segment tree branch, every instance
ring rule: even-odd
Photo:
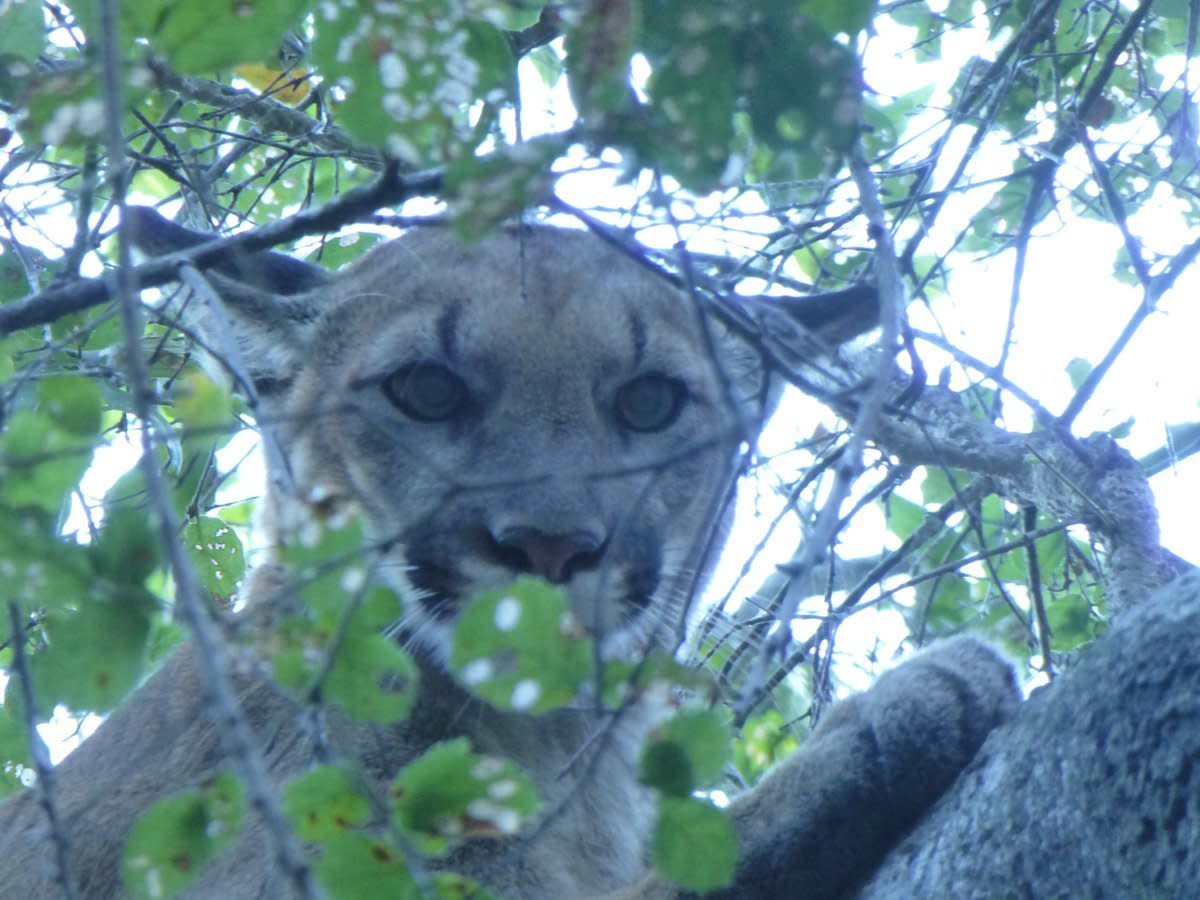
[[[397,166],[388,164],[373,182],[346,192],[319,208],[305,210],[256,229],[223,238],[217,238],[188,250],[161,257],[131,269],[131,283],[134,291],[176,280],[178,267],[185,262],[200,267],[207,267],[305,236],[326,233],[373,213],[380,207],[398,204],[413,197],[437,192],[442,186],[442,172],[438,170],[408,175],[401,173]],[[63,316],[96,306],[113,298],[111,284],[105,278],[80,280],[63,287],[48,289],[0,308],[0,337],[21,329],[49,323]]]
[[[173,91],[183,97],[217,109],[233,111],[265,132],[277,132],[304,141],[306,145],[356,162],[372,170],[381,170],[385,164],[382,154],[374,147],[358,142],[342,129],[335,126],[325,127],[306,113],[256,91],[240,89],[198,76],[178,74],[162,62],[152,60],[146,63],[160,87]]]
[[[864,900],[903,897],[1187,897],[1200,885],[1200,764],[1200,656],[1200,575],[1190,575],[1161,589],[1099,639],[1071,670],[1027,701],[1014,719],[991,735],[972,765],[910,835],[888,857],[859,896]]]
[[[142,425],[142,454],[139,462],[175,587],[177,609],[188,626],[197,649],[198,669],[211,713],[220,724],[221,743],[245,783],[249,802],[262,818],[268,834],[275,865],[300,897],[317,900],[318,894],[308,866],[269,781],[266,764],[256,746],[251,727],[242,712],[228,674],[227,652],[208,613],[199,580],[178,538],[180,530],[157,459],[150,422],[153,402],[148,373],[141,345],[144,328],[131,266],[129,241],[123,233],[118,240],[118,266],[109,281],[119,303],[133,412]],[[125,199],[129,178],[122,118],[123,106],[116,0],[100,0],[103,86],[108,150],[107,179],[120,214],[122,230],[126,230]]]

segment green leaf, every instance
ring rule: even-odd
[[[157,608],[157,599],[140,587],[94,582],[76,612],[60,609],[49,611],[43,624],[48,647],[32,657],[31,670],[40,708],[47,711],[60,702],[75,710],[107,711],[115,707],[135,684],[143,667],[151,617]]]
[[[156,32],[152,36],[152,45],[168,55],[174,68],[185,73],[204,73],[241,62],[258,62],[276,59],[281,41],[287,30],[299,24],[299,7],[293,0],[239,0],[217,15],[208,0],[176,0],[163,6],[164,15],[158,19]]]
[[[8,418],[5,431],[0,437],[0,503],[6,502],[17,507],[31,507],[55,514],[66,504],[69,492],[76,486],[90,463],[92,447],[91,443],[61,429],[47,416],[41,416],[31,409],[19,409]]]
[[[435,872],[432,876],[433,885],[436,891],[436,896],[442,900],[492,900],[492,895],[485,891],[476,883],[464,876],[455,873]],[[375,900],[375,898],[367,898],[367,900]]]
[[[1052,639],[1051,644],[1053,650],[1060,652],[1070,651],[1094,640],[1102,630],[1103,624],[1093,611],[1086,597],[1075,591],[1057,596],[1047,603],[1046,613]]]
[[[716,709],[687,709],[678,713],[659,728],[644,748],[640,777],[644,782],[672,796],[686,796],[696,789],[712,785],[721,778],[730,756],[731,739],[727,715]]]
[[[43,379],[38,386],[39,408],[57,425],[64,431],[70,434],[85,436],[95,435],[100,430],[103,405],[103,400],[99,386],[94,382],[84,377],[64,375]]]
[[[510,588],[484,592],[465,609],[455,629],[450,663],[455,674],[468,689],[498,708],[537,713],[561,707],[576,697],[582,685],[594,677],[592,641],[582,636],[581,628],[570,613],[563,589],[526,576],[515,582]]]
[[[95,142],[102,136],[105,126],[105,109],[100,87],[97,68],[93,63],[73,69],[31,73],[18,82],[17,102],[27,112],[19,127],[28,142],[41,142],[56,147],[74,147]],[[89,4],[77,4],[73,11],[77,11]]]
[[[887,499],[885,503],[888,530],[902,540],[910,536],[925,520],[927,513],[923,507],[896,494],[892,494]]]
[[[24,296],[31,290],[24,267],[20,259],[7,242],[0,242],[0,246],[4,251],[0,256],[0,304]],[[37,6],[30,1],[29,6]],[[0,26],[0,35],[4,31]]]
[[[291,569],[292,591],[300,595],[305,607],[300,614],[285,618],[275,636],[276,648],[271,661],[279,684],[305,694],[316,691],[351,716],[364,721],[391,722],[407,716],[415,694],[417,671],[414,662],[395,641],[379,632],[401,615],[399,601],[390,589],[369,585],[361,525],[355,520],[336,527],[324,527],[315,515],[298,541],[285,545],[282,556]]]
[[[121,505],[107,509],[98,538],[89,548],[89,554],[98,573],[118,582],[131,585],[140,585],[159,564],[160,546],[151,518],[146,510]]]
[[[0,65],[8,65],[7,57],[14,57],[29,63],[35,63],[45,44],[45,30],[41,0],[11,0],[3,5],[3,12],[0,12]]]
[[[694,789],[696,780],[685,748],[676,742],[659,740],[650,743],[644,748],[640,764],[639,777],[642,782],[669,796],[678,797],[688,797]]]
[[[455,159],[448,167],[445,180],[447,190],[453,198],[452,212],[455,231],[468,240],[476,239],[529,206],[532,199],[545,195],[550,183],[549,173],[554,160],[566,149],[566,144],[554,137],[524,143],[516,147],[503,147],[485,156],[467,154]]]
[[[17,510],[0,505],[0,601],[20,603],[27,611],[36,608],[63,609],[73,605],[90,593],[94,575],[88,549],[59,535],[55,519],[37,511],[28,509]]]
[[[391,637],[360,627],[348,629],[324,684],[325,696],[352,717],[364,721],[385,723],[397,721],[407,716],[415,696],[417,669],[411,658]]]
[[[1066,364],[1066,370],[1073,388],[1078,390],[1081,386],[1094,367],[1092,363],[1085,359],[1076,357]]]
[[[969,481],[969,477],[965,476],[961,471],[953,470],[948,471],[939,466],[933,466],[924,469],[924,477],[921,484],[923,501],[927,504],[935,504],[939,505],[951,499],[955,495],[954,488],[956,484],[960,490]],[[950,478],[954,478],[953,485]]]
[[[779,761],[798,747],[797,737],[785,726],[785,719],[777,710],[771,709],[747,720],[742,728],[741,737],[734,745],[734,764],[748,784],[755,784],[775,762]]]
[[[710,891],[729,885],[735,872],[738,853],[738,843],[731,824],[723,812],[704,801],[691,797],[663,797],[660,802],[659,815],[654,828],[652,848],[654,864],[663,875],[679,886],[691,891]]]
[[[358,780],[346,770],[336,766],[324,765],[307,772],[288,783],[283,792],[284,811],[293,824],[299,837],[307,841],[325,841],[335,835],[352,830],[369,822],[371,818],[371,805],[359,788]]]
[[[137,820],[130,833],[125,849],[122,866],[122,879],[127,890],[135,897],[149,900],[176,895],[188,886],[205,863],[224,847],[236,833],[244,814],[245,802],[240,783],[231,775],[223,775],[206,790],[181,792],[159,802]]]
[[[178,380],[173,396],[175,414],[181,423],[188,429],[206,430],[223,429],[236,430],[238,426],[233,413],[233,399],[229,392],[200,371],[191,370]]]
[[[326,895],[334,900],[377,900],[384,898],[399,900],[416,900],[422,895],[407,868],[401,852],[383,840],[352,832],[344,832],[333,835],[321,844],[321,856],[314,865],[314,872]]]
[[[537,800],[530,782],[509,760],[473,754],[466,738],[437,743],[418,759],[406,766],[395,778],[389,790],[395,826],[409,836],[424,854],[439,855],[448,851],[453,840],[468,837],[513,835],[536,809]]]
[[[282,550],[282,560],[291,572],[297,589],[309,610],[324,622],[333,623],[352,600],[357,588],[362,586],[366,573],[365,551],[361,523],[355,518],[347,522],[332,522],[322,518],[320,510],[314,508],[308,521],[297,525],[297,533],[292,535]]]
[[[181,538],[203,587],[208,592],[223,601],[231,597],[245,570],[244,551],[239,537],[232,527],[217,517],[202,516],[185,524]]]
[[[272,659],[275,678],[284,687],[306,695],[319,686],[321,696],[336,704],[348,715],[361,721],[390,722],[405,718],[414,699],[417,679],[415,663],[392,639],[364,627],[357,619],[348,624],[341,633],[341,643],[335,647],[333,643],[338,632],[337,626],[325,619],[315,621],[292,616],[281,623],[275,638],[279,647]],[[331,665],[326,664],[330,651],[336,653]]]
[[[526,58],[533,67],[546,87],[553,87],[563,75],[565,69],[562,57],[551,46],[542,46],[535,49],[526,54]]]
[[[832,36],[841,33],[853,36],[868,26],[875,11],[875,0],[806,0],[802,7],[805,15]],[[920,8],[924,8],[924,4],[916,4]]]
[[[354,261],[376,246],[383,242],[383,236],[369,233],[353,233],[353,232],[330,238],[321,242],[313,253],[307,257],[308,261],[333,269],[338,269]]]

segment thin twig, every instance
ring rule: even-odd
[[[794,558],[778,568],[790,577],[805,577],[822,559],[834,540],[841,521],[840,509],[862,467],[862,457],[867,441],[873,438],[886,401],[894,370],[904,299],[904,291],[897,259],[876,183],[859,142],[851,152],[850,167],[876,248],[875,265],[881,328],[875,372],[859,403],[851,434],[838,460],[830,493],[800,551]],[[771,660],[784,657],[792,639],[789,624],[795,615],[801,598],[796,596],[785,597],[778,610],[778,621],[785,624],[770,636],[749,675],[743,694],[735,705],[735,716],[742,720],[756,702],[755,698],[766,679]]]
[[[130,283],[135,291],[176,280],[178,267],[186,261],[203,268],[306,236],[328,232],[373,213],[381,207],[400,203],[414,196],[436,193],[443,182],[440,170],[405,175],[389,165],[372,182],[344,193],[317,209],[307,209],[259,228],[224,238],[217,238],[184,251],[176,252],[130,269]],[[0,307],[0,338],[24,328],[50,323],[65,315],[93,307],[112,299],[113,293],[108,279],[86,279],[60,288],[50,289]]]
[[[171,568],[179,612],[190,629],[197,650],[196,659],[203,688],[225,750],[245,782],[248,799],[264,823],[275,866],[300,897],[313,900],[319,897],[308,864],[295,841],[289,824],[270,785],[266,765],[256,746],[248,723],[242,713],[227,672],[228,655],[208,612],[198,580],[178,537],[180,528],[158,465],[151,429],[144,425],[151,420],[152,402],[147,370],[140,346],[144,328],[130,261],[130,242],[120,233],[118,243],[118,266],[110,276],[110,293],[118,298],[124,335],[129,386],[134,414],[143,423],[141,464],[149,503],[157,519],[160,539]],[[127,224],[124,208],[129,175],[126,161],[119,45],[117,39],[117,0],[100,0],[103,82],[107,120],[108,159],[107,180],[119,210],[123,230]]]
[[[1158,300],[1172,287],[1177,279],[1200,255],[1200,239],[1190,244],[1172,259],[1166,270],[1153,278],[1147,286],[1142,300],[1105,356],[1085,377],[1066,408],[1056,422],[1060,428],[1068,428],[1084,407],[1143,322],[1156,308]]]
[[[56,775],[48,750],[37,729],[38,718],[31,674],[25,652],[26,633],[22,612],[16,602],[9,602],[8,609],[11,630],[12,670],[20,688],[27,739],[37,778],[34,789],[40,804],[48,820],[57,870],[55,881],[61,889],[66,900],[74,900],[78,896],[70,875],[70,840],[56,803],[55,792]]]
[[[1037,626],[1037,637],[1042,657],[1042,670],[1049,679],[1053,679],[1055,674],[1051,653],[1051,641],[1052,637],[1042,587],[1042,576],[1036,541],[1028,536],[1036,530],[1037,514],[1037,506],[1025,506],[1023,513],[1024,519],[1025,547],[1028,564],[1029,585],[1032,605]]]

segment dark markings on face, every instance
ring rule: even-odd
[[[438,318],[435,327],[441,349],[447,361],[456,361],[458,352],[457,333],[462,311],[465,300],[456,300],[449,305]]]

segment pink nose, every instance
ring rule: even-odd
[[[557,583],[565,582],[579,569],[592,563],[601,543],[598,538],[585,532],[575,532],[563,535],[550,534],[531,527],[513,527],[498,536],[497,542],[502,548],[516,556],[524,569],[549,581]]]

